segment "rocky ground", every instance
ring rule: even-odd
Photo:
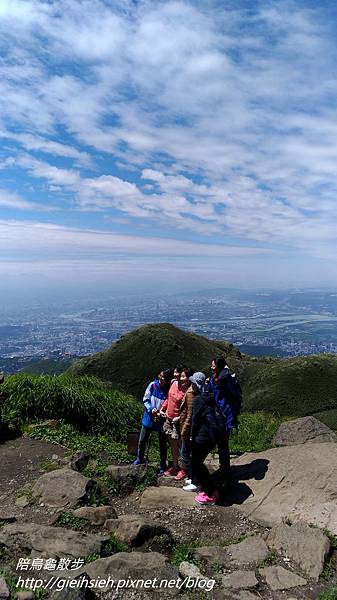
[[[142,467],[111,466],[110,476],[124,492],[123,496],[109,499],[108,506],[91,506],[99,503],[94,482],[82,474],[89,457],[77,456],[70,460],[61,446],[27,438],[20,438],[0,444],[0,574],[0,598],[7,598],[17,562],[21,558],[43,562],[44,570],[16,571],[16,576],[42,577],[48,582],[56,574],[67,579],[77,577],[126,579],[175,579],[188,577],[195,582],[203,580],[204,590],[180,590],[180,598],[211,598],[217,600],[315,600],[321,592],[337,586],[337,564],[333,538],[320,529],[311,527],[301,515],[317,513],[301,511],[293,475],[289,476],[289,486],[285,487],[286,476],[281,469],[289,458],[289,447],[272,449],[260,457],[246,455],[234,462],[234,491],[227,494],[222,506],[204,507],[195,504],[193,494],[184,492],[172,479],[159,478],[157,484],[140,491],[147,471]],[[34,593],[36,599],[69,600],[153,598],[153,593],[133,589],[90,593],[81,589]],[[296,449],[300,482],[304,471],[305,453],[312,467],[316,452],[322,459],[323,472],[325,456],[330,455],[329,473],[332,480],[337,472],[334,462],[335,442],[322,442],[309,445],[306,453]],[[330,491],[319,475],[318,485],[321,502],[329,505],[329,519],[332,513],[331,498],[322,496],[322,487]],[[68,559],[72,567],[80,556],[87,562],[76,569],[60,568],[60,558]],[[178,590],[160,591],[157,597],[172,598]],[[46,569],[46,559],[52,560],[59,570]],[[276,508],[267,514],[271,495]],[[282,517],[288,513],[297,515],[292,522]],[[291,498],[296,498],[297,514],[291,503]],[[207,587],[209,579],[216,582],[211,590]],[[247,488],[256,494],[247,496]],[[312,498],[319,494],[312,488]],[[29,593],[20,599],[29,600]]]

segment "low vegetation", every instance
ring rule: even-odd
[[[1,388],[2,400],[2,418],[7,426],[14,431],[20,432],[27,423],[47,419],[61,419],[81,430],[94,434],[108,435],[115,441],[125,441],[127,432],[139,424],[141,413],[141,406],[133,397],[113,389],[107,384],[98,379],[91,377],[73,377],[69,375],[62,375],[58,376],[18,374],[7,378]]]

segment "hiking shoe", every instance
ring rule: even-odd
[[[196,485],[191,482],[191,483],[186,485],[182,488],[184,491],[191,492],[196,492],[198,488],[197,487]]]
[[[164,473],[165,473],[167,469],[167,465],[166,464],[164,465],[160,465],[159,474],[160,475],[164,475]]]
[[[201,492],[195,497],[195,501],[203,505],[215,505],[219,499],[218,494],[215,490],[213,496],[208,496],[205,492]]]
[[[139,465],[144,464],[144,461],[142,461],[138,458],[132,462],[132,465]]]
[[[179,468],[173,466],[164,472],[164,476],[168,477],[172,476],[176,476],[178,474],[179,470]]]
[[[186,477],[186,472],[182,469],[181,468],[175,477],[175,480],[178,481],[180,481]]]

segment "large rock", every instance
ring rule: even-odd
[[[162,580],[180,580],[177,568],[170,564],[165,556],[156,552],[135,552],[128,553],[121,552],[107,558],[99,559],[81,567],[76,573],[78,577],[85,572],[92,579],[100,579],[120,581],[123,580],[152,580],[156,577],[158,582]],[[170,589],[162,587],[161,589],[154,590],[166,597],[166,595],[170,595],[174,596],[179,594],[179,590],[176,586]],[[63,571],[61,577],[71,577],[71,572]],[[103,591],[110,589],[108,585],[106,588],[99,588]]]
[[[256,578],[254,571],[243,571],[235,571],[227,575],[224,575],[222,579],[222,586],[225,588],[229,588],[235,590],[254,588],[258,585],[258,581]]]
[[[218,565],[222,566],[227,565],[229,561],[229,557],[226,549],[220,546],[208,546],[200,547],[195,549],[194,554],[195,558],[204,562],[210,566]]]
[[[259,536],[250,536],[236,544],[232,544],[226,547],[226,552],[229,556],[229,561],[239,567],[243,567],[249,564],[254,564],[265,559],[269,553],[268,547],[265,541]]]
[[[272,448],[262,453],[246,453],[232,462],[232,470],[233,476],[239,483],[233,486],[232,497],[228,499],[234,504],[238,504],[237,508],[249,517],[267,526],[272,526],[279,523],[291,513],[300,510],[305,507],[304,519],[310,523],[315,523],[319,509],[324,504],[327,509],[325,513],[320,513],[321,525],[328,527],[333,533],[337,534],[337,520],[333,520],[330,516],[336,514],[337,500],[336,496],[337,482],[337,444],[329,442]]]
[[[4,544],[7,548],[15,552],[19,550],[27,550],[31,551],[32,556],[42,556],[48,558],[60,558],[65,556],[75,558],[86,556],[90,554],[100,553],[104,545],[110,538],[81,532],[77,532],[64,528],[40,525],[32,523],[16,523],[6,525],[0,529],[0,544]]]
[[[108,531],[113,533],[122,541],[131,546],[139,546],[155,536],[165,534],[170,534],[170,530],[161,524],[147,520],[143,516],[128,514],[119,517],[118,519],[111,519],[107,520],[105,526]]]
[[[184,491],[180,488],[170,487],[162,486],[164,487],[148,487],[143,493],[140,500],[140,507],[143,509],[160,509],[167,506],[184,507],[188,507],[197,506],[197,505],[194,499],[195,495]]]
[[[85,499],[87,494],[95,483],[81,474],[68,468],[63,468],[42,475],[35,483],[32,490],[33,497],[48,506],[53,507],[58,507],[62,508],[75,506],[80,503]]]
[[[268,566],[259,570],[259,572],[266,580],[266,582],[273,591],[290,589],[294,587],[307,585],[307,581],[303,578],[292,572],[280,566],[276,566]]]
[[[325,534],[319,530],[311,527],[304,523],[299,523],[292,525],[288,525],[283,523],[271,529],[266,539],[268,546],[276,550],[285,554],[289,559],[293,561],[312,579],[318,580],[324,566],[324,562],[330,550],[330,544],[329,540]]]
[[[72,511],[72,514],[76,517],[82,518],[87,520],[93,525],[101,526],[109,519],[117,519],[117,513],[115,509],[111,506],[102,506],[96,507],[84,506],[79,508]]]
[[[337,442],[337,436],[331,429],[313,416],[305,416],[307,417],[300,418],[282,423],[274,437],[273,444],[278,446],[299,445],[297,444],[312,443]]]
[[[132,465],[112,465],[108,466],[106,470],[109,474],[112,480],[116,482],[120,487],[122,491],[128,493],[133,491],[138,484],[142,483],[146,472],[147,468],[145,464],[137,465],[130,464]]]
[[[5,579],[2,577],[0,577],[0,599],[8,599],[10,595],[10,592]]]

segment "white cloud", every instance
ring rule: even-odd
[[[337,84],[333,76],[336,59],[336,43],[324,11],[310,9],[292,1],[258,3],[248,11],[239,3],[227,7],[224,3],[198,3],[172,0],[159,3],[143,0],[138,3],[73,0],[46,3],[38,0],[6,1],[1,3],[0,16],[4,35],[2,46],[7,52],[1,65],[0,116],[13,138],[27,150],[44,152],[73,159],[79,166],[85,166],[89,149],[77,149],[83,145],[108,153],[112,159],[134,166],[142,176],[142,181],[122,179],[102,168],[98,176],[81,175],[78,169],[64,169],[24,156],[17,163],[34,177],[47,179],[50,186],[70,190],[81,209],[119,212],[134,219],[151,219],[164,227],[207,235],[254,240],[261,243],[301,249],[314,256],[331,255],[336,239],[336,199],[337,119],[335,111]],[[74,146],[56,141],[60,128],[75,140]]]
[[[44,223],[33,221],[13,221],[0,220],[0,251],[4,256],[8,254],[13,256],[17,253],[23,254],[27,259],[34,254],[43,255],[45,259],[63,259],[98,256],[104,260],[113,256],[149,256],[151,260],[157,256],[176,257],[200,257],[207,258],[212,257],[223,258],[233,256],[264,255],[272,253],[266,249],[215,244],[207,244],[150,236],[125,235],[113,233],[108,231],[86,230],[59,226],[52,223]]]
[[[0,189],[0,207],[13,209],[27,211],[34,211],[38,210],[40,211],[51,210],[51,208],[37,203],[27,201],[18,194],[14,192],[8,192],[10,191]]]

